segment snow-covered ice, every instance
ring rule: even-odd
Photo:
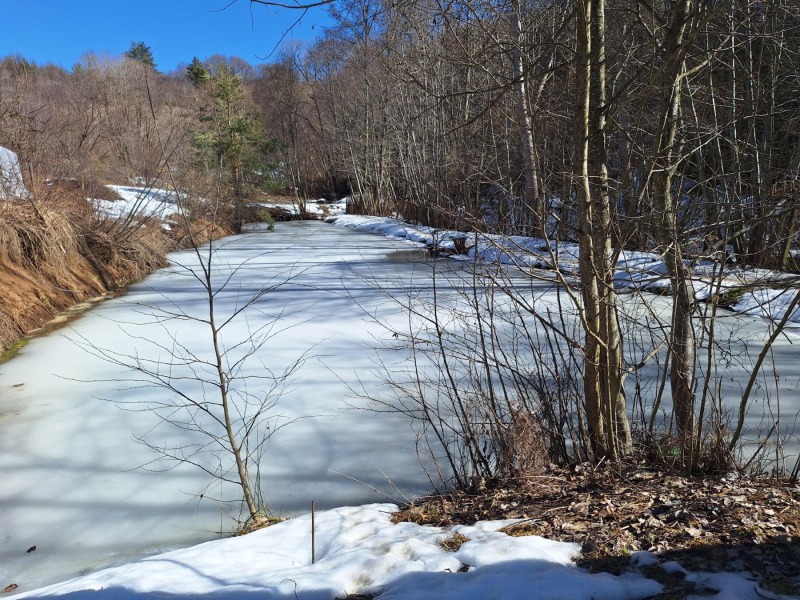
[[[208,477],[185,465],[165,473],[138,469],[155,457],[133,439],[159,426],[153,414],[121,410],[118,401],[163,399],[165,390],[136,387],[125,380],[130,374],[81,350],[74,342],[82,339],[106,348],[154,358],[161,352],[152,342],[169,343],[169,331],[200,352],[209,346],[208,334],[200,325],[173,320],[165,330],[154,317],[159,310],[179,307],[193,314],[203,310],[202,290],[188,268],[196,258],[190,251],[172,255],[173,267],[156,272],[120,298],[104,302],[65,329],[31,341],[13,361],[0,365],[0,505],[0,589],[15,581],[24,590],[124,560],[218,537],[235,526],[236,507],[220,506],[213,498],[234,499],[237,491],[209,483]],[[248,373],[263,375],[266,366],[278,372],[311,349],[311,355],[280,399],[276,412],[286,421],[300,419],[273,436],[261,467],[267,501],[279,516],[304,512],[313,499],[321,509],[389,498],[399,500],[430,490],[430,483],[416,455],[413,431],[404,416],[366,411],[363,404],[351,400],[352,388],[364,383],[380,396],[381,383],[368,348],[383,328],[366,315],[371,313],[386,323],[403,322],[401,311],[367,280],[374,275],[387,284],[394,278],[410,281],[414,265],[386,262],[385,257],[404,243],[377,242],[372,235],[341,231],[313,221],[279,224],[279,232],[237,236],[218,242],[216,264],[221,281],[234,269],[237,277],[215,298],[221,315],[229,314],[253,293],[273,282],[290,278],[227,330],[231,345],[260,325],[279,316],[282,330],[248,366]],[[181,440],[179,433],[162,428],[150,434],[150,441]],[[249,379],[250,390],[257,391],[256,379]],[[24,551],[35,544],[38,550],[29,554]]]
[[[128,296],[103,304],[61,332],[33,341],[15,360],[0,366],[0,471],[3,520],[0,524],[0,587],[15,581],[22,592],[111,564],[121,565],[34,594],[119,598],[213,595],[221,597],[334,598],[363,589],[380,592],[382,598],[595,598],[642,598],[654,592],[656,584],[636,576],[588,575],[569,562],[577,547],[538,540],[518,541],[496,531],[498,524],[456,529],[471,540],[452,554],[436,545],[453,531],[389,523],[390,505],[319,513],[318,564],[309,565],[308,517],[302,517],[252,535],[155,556],[158,552],[214,538],[231,527],[231,511],[196,495],[202,489],[231,498],[230,490],[207,488],[208,481],[190,468],[157,474],[136,469],[151,457],[131,439],[155,426],[145,415],[120,411],[112,401],[154,392],[124,385],[124,374],[80,351],[68,338],[80,336],[107,347],[143,353],[160,329],[138,329],[153,318],[152,308],[176,303],[191,312],[202,309],[193,277],[177,264],[191,265],[192,253],[174,254],[175,265],[132,287]],[[287,279],[266,304],[250,316],[249,328],[278,314],[287,328],[262,361],[278,368],[312,346],[314,355],[279,404],[286,418],[305,417],[274,437],[263,468],[267,494],[278,514],[299,515],[314,498],[321,509],[377,501],[385,495],[399,499],[428,490],[428,481],[417,462],[411,426],[400,416],[362,411],[352,393],[360,384],[379,389],[380,378],[366,349],[375,335],[386,334],[367,314],[400,331],[407,323],[397,304],[386,301],[385,294],[423,287],[429,272],[418,263],[387,260],[387,254],[418,245],[431,232],[407,230],[396,222],[384,225],[406,234],[387,239],[310,222],[279,224],[277,233],[237,236],[219,243],[220,275],[236,268],[236,278],[218,300],[223,311],[237,306],[246,295],[271,281]],[[742,576],[690,574],[726,588],[711,598],[736,600],[753,597],[755,583]],[[787,381],[800,378],[792,344],[779,340],[773,351]],[[734,317],[724,326],[757,342],[766,329],[758,318]],[[724,393],[738,385],[733,368],[725,367],[731,379],[722,382]],[[180,329],[190,343],[203,343],[203,333]],[[541,301],[555,293],[553,283],[542,283]],[[661,311],[669,304],[658,296],[650,303]],[[782,410],[793,403],[790,389],[783,394]],[[447,261],[455,274],[464,262]],[[125,566],[120,564],[142,556],[152,556]],[[135,341],[123,329],[139,333]],[[472,569],[457,573],[462,563]]]

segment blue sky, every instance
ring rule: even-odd
[[[0,56],[16,54],[40,64],[53,63],[69,69],[88,51],[118,55],[124,53],[132,43],[142,41],[151,47],[158,69],[168,73],[196,56],[202,60],[216,54],[241,57],[256,66],[266,60],[282,36],[300,16],[299,12],[249,4],[248,0],[128,0],[0,0],[0,16],[3,22],[0,37]],[[327,21],[325,9],[311,10],[287,35],[284,43],[313,41]]]

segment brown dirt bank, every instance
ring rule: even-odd
[[[165,256],[168,252],[187,246],[191,240],[201,243],[233,233],[233,228],[199,220],[188,227],[176,227],[167,232],[156,222],[132,228],[120,228],[113,222],[101,221],[86,213],[67,210],[62,206],[44,206],[14,201],[0,201],[0,354],[31,331],[41,327],[69,307],[126,285],[167,264]]]

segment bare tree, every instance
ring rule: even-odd
[[[293,373],[303,365],[305,354],[277,373],[262,361],[256,370],[249,363],[259,357],[259,351],[281,331],[280,314],[269,316],[265,306],[270,294],[292,278],[267,282],[242,295],[242,277],[253,258],[234,264],[224,256],[232,242],[230,238],[219,242],[226,188],[221,184],[221,171],[228,166],[220,162],[217,189],[205,189],[198,197],[189,197],[191,186],[183,184],[170,166],[170,154],[151,100],[150,113],[155,137],[172,184],[176,213],[173,217],[182,221],[190,248],[183,261],[173,257],[173,268],[189,282],[197,285],[203,300],[199,309],[193,309],[164,294],[158,304],[137,307],[145,316],[146,322],[160,329],[166,342],[130,331],[131,338],[148,345],[147,351],[130,354],[116,349],[102,348],[84,337],[76,342],[88,352],[133,373],[122,381],[131,386],[155,387],[160,393],[154,400],[118,400],[123,408],[153,412],[169,427],[188,434],[188,441],[171,444],[145,436],[140,440],[159,455],[155,463],[165,461],[171,466],[185,463],[201,469],[215,480],[235,484],[240,490],[248,521],[257,521],[270,511],[262,491],[259,473],[260,460],[270,437],[287,422],[276,411],[278,399]],[[204,343],[198,347],[181,336],[191,337],[196,329],[204,331]]]
[[[133,354],[114,348],[103,348],[93,340],[82,337],[74,340],[83,350],[131,373],[116,382],[131,388],[155,388],[157,394],[150,400],[115,400],[123,409],[154,412],[166,426],[188,434],[190,440],[169,444],[158,438],[159,428],[139,440],[159,455],[151,465],[166,463],[167,469],[184,463],[200,469],[214,480],[233,484],[239,488],[249,520],[258,520],[270,512],[259,476],[259,464],[270,437],[288,422],[277,412],[279,397],[292,376],[304,364],[304,355],[276,374],[258,358],[260,350],[281,332],[280,317],[269,317],[265,308],[271,293],[285,284],[286,280],[270,282],[243,297],[239,296],[240,279],[252,259],[231,265],[225,257],[230,241],[195,246],[181,260],[174,256],[172,268],[176,275],[196,284],[195,289],[204,296],[203,310],[197,311],[164,294],[157,305],[135,305],[136,311],[144,315],[146,327],[157,327],[157,333],[140,332],[131,324],[119,324],[135,343],[144,344]],[[192,344],[188,339],[197,335],[197,330],[204,331],[202,345]]]
[[[318,131],[323,130],[330,162],[366,199],[350,206],[363,212],[397,213],[406,219],[439,227],[457,227],[503,235],[526,232],[538,221],[545,236],[558,270],[558,240],[579,242],[580,272],[567,262],[560,276],[565,287],[580,282],[572,301],[584,328],[578,347],[586,424],[595,458],[625,456],[634,441],[625,389],[638,401],[644,442],[663,439],[684,469],[695,469],[705,442],[733,450],[757,385],[747,385],[733,437],[726,427],[718,361],[732,340],[720,340],[717,314],[726,287],[728,248],[747,263],[797,268],[797,180],[800,137],[796,133],[797,14],[789,4],[676,2],[659,5],[598,0],[526,4],[518,2],[386,3],[337,1],[340,20],[310,54],[334,56],[305,87],[319,109]],[[642,339],[631,339],[636,322],[618,300],[614,276],[620,254],[631,249],[661,253],[666,269],[658,285],[670,299],[670,319],[663,321],[648,308],[653,324]],[[650,359],[660,384],[646,393],[624,379]],[[703,282],[713,290],[706,301],[695,294],[697,264],[707,270]],[[258,0],[252,3],[306,9],[317,3],[286,3]],[[665,415],[658,433],[656,413]],[[763,376],[757,363],[751,377]],[[663,301],[641,300],[653,307]]]

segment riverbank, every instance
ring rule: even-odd
[[[490,482],[475,489],[430,496],[411,503],[394,516],[394,521],[450,528],[485,521],[507,521],[514,524],[501,530],[511,536],[540,536],[555,541],[580,545],[582,551],[573,560],[589,572],[619,574],[639,572],[662,583],[666,591],[654,598],[669,600],[704,592],[697,579],[687,575],[691,572],[711,573],[719,580],[736,575],[747,578],[771,593],[796,596],[800,591],[800,547],[796,541],[800,525],[800,491],[794,481],[732,473],[721,476],[690,477],[671,470],[645,467],[641,461],[632,461],[595,466],[584,464],[561,469],[551,465],[535,476]]]
[[[185,226],[165,228],[159,219],[124,225],[96,214],[85,198],[77,199],[65,196],[62,201],[57,197],[51,197],[46,205],[15,201],[0,201],[0,302],[0,360],[6,360],[23,345],[26,338],[36,334],[54,320],[69,319],[73,310],[79,312],[104,299],[119,294],[129,285],[157,269],[167,265],[166,253],[187,247],[192,243],[204,243],[233,233],[233,226],[198,219]]]
[[[117,298],[125,293],[125,288],[119,288],[114,290],[110,290],[81,302],[71,305],[41,326],[33,329],[11,344],[0,353],[0,364],[13,358],[32,338],[46,335],[70,323],[98,304],[110,298]]]
[[[3,290],[0,300],[0,354],[32,331],[45,325],[65,309],[118,288],[165,264],[164,256],[169,248],[168,241],[156,231],[142,231],[124,241],[105,232],[87,215],[82,217],[75,212],[61,212],[58,206],[41,207],[7,200],[0,205],[0,286]]]

